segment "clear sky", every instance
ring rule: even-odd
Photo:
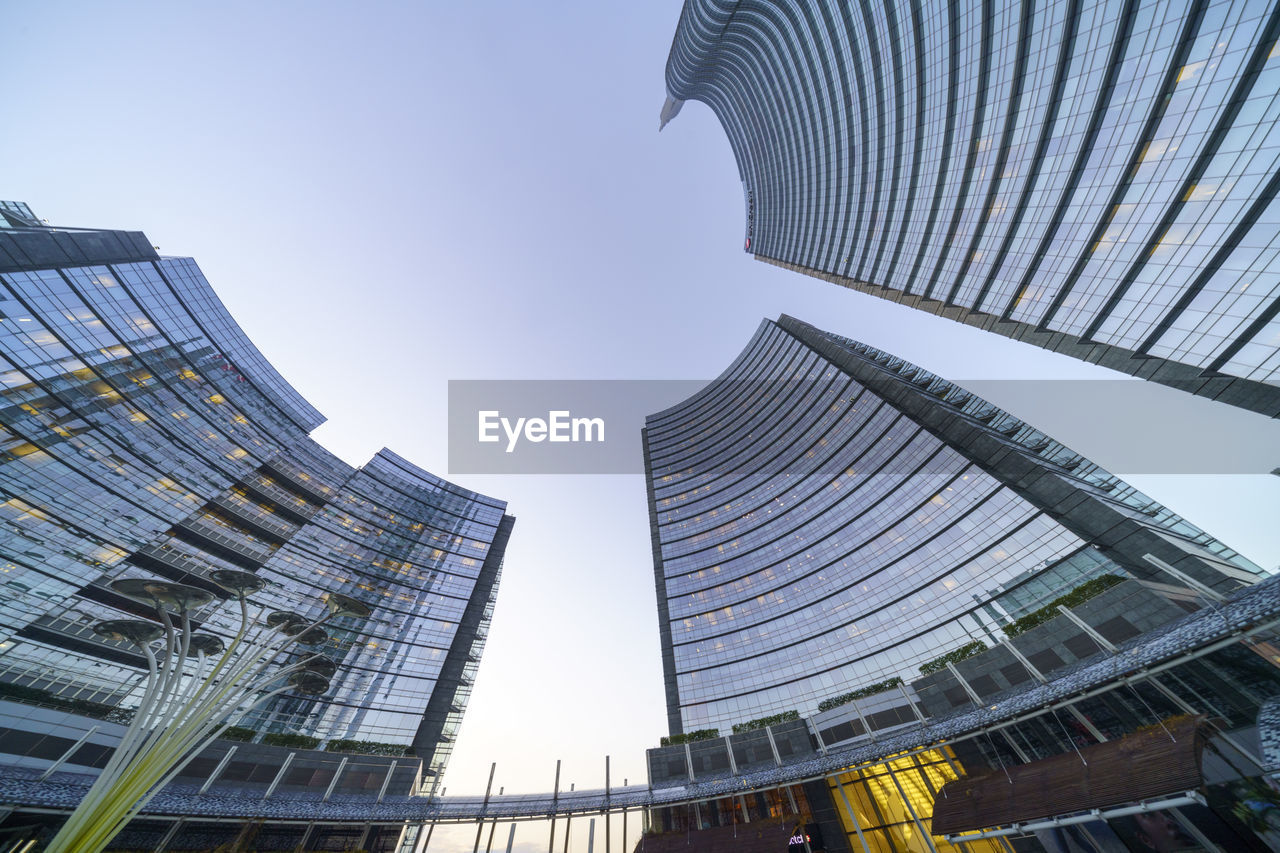
[[[754,261],[742,252],[743,193],[726,139],[708,108],[693,103],[659,136],[664,66],[680,8],[678,0],[633,2],[429,2],[7,3],[0,12],[0,52],[5,58],[2,198],[24,200],[53,224],[144,230],[164,254],[193,255],[242,327],[286,377],[331,420],[314,437],[355,465],[384,445],[446,477],[445,394],[447,379],[713,378],[734,358],[763,318],[785,313],[898,354],[949,378],[1089,378],[1108,374],[1056,355]],[[666,731],[645,493],[641,476],[458,477],[460,484],[506,499],[517,518],[488,649],[445,785],[454,793],[483,791],[491,760],[498,763],[495,785],[515,791],[549,790],[558,757],[566,785],[602,786],[604,755],[612,755],[614,780],[644,781],[644,752]],[[1133,477],[1138,486],[1270,569],[1280,563],[1280,476]],[[573,845],[586,850],[584,820]]]

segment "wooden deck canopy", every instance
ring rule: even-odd
[[[1201,786],[1201,756],[1204,745],[1204,716],[1184,715],[1137,731],[1119,739],[1007,769],[997,769],[947,782],[935,798],[932,825],[932,834],[943,836],[1137,802],[1193,790]]]

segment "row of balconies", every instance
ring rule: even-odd
[[[310,520],[319,511],[319,507],[305,501],[299,496],[281,487],[262,474],[257,475],[241,482],[241,486],[261,498],[269,500],[284,514],[290,515],[301,523]]]
[[[298,531],[298,526],[279,518],[259,512],[226,495],[222,495],[210,502],[220,510],[229,514],[257,530],[284,543]]]

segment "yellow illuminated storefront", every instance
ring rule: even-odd
[[[958,777],[959,766],[950,748],[941,748],[910,754],[903,754],[886,762],[848,771],[828,780],[832,799],[840,816],[852,850],[879,853],[925,853],[953,851],[973,853],[1007,853],[1008,849],[1001,841],[994,839],[971,841],[959,846],[928,835],[935,797],[944,784]],[[850,821],[849,808],[856,814],[857,826]]]

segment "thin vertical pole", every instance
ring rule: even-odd
[[[898,780],[890,762],[886,761],[883,765],[899,794],[910,815],[918,831],[932,853],[938,853],[937,849],[930,834],[926,832],[915,810]]]
[[[515,835],[516,833],[516,823],[513,822],[510,828],[507,845],[505,853],[512,853]]]
[[[1179,808],[1174,807],[1168,810],[1185,832],[1189,835],[1206,850],[1221,850],[1222,848],[1212,842],[1199,828],[1195,823],[1184,816]]]
[[[308,823],[301,839],[295,849],[300,851],[305,850],[307,841],[308,841],[316,823],[313,821]],[[424,844],[423,850],[425,850],[425,846]]]
[[[163,853],[174,838],[185,822],[185,818],[178,818],[172,823],[159,843],[156,847],[154,853]]]
[[[323,796],[322,801],[327,802],[332,795],[348,762],[349,758],[345,755],[341,760],[333,777]]]
[[[397,766],[397,761],[393,760],[390,764],[378,795],[377,802],[382,802]]]
[[[857,835],[859,841],[863,849],[864,853],[871,853],[864,836],[859,822],[845,791],[839,775],[832,777]]]
[[[591,818],[589,822],[588,853],[594,853],[594,841],[595,819]]]
[[[572,813],[566,814],[564,853],[568,853],[570,838],[570,829]],[[576,783],[571,783],[570,791],[573,791]]]
[[[808,718],[805,718],[805,722],[815,739],[817,744],[819,753],[825,756],[827,753],[827,748],[819,731],[815,723]]]
[[[491,793],[492,784],[496,770],[496,762],[492,762],[484,801],[484,808],[487,808]]]
[[[864,728],[865,733],[871,741],[875,741],[876,737],[870,725],[869,721],[863,712],[860,706],[860,700],[855,700],[850,703],[855,711]],[[817,731],[817,727],[814,723],[814,730]]]
[[[957,779],[963,778],[965,774],[962,768],[953,757],[949,746],[942,746],[936,751],[942,756]],[[1007,853],[1015,853],[1014,849],[1008,839],[1002,836],[993,839],[1001,845],[1001,849]],[[966,842],[962,842],[961,846],[966,851],[972,851],[972,847],[970,843]]]
[[[484,820],[484,815],[487,811],[488,804],[490,799],[492,784],[496,770],[496,762],[492,762],[484,799],[480,816],[478,820],[477,831],[472,853],[478,853],[483,830]]]
[[[776,742],[770,727],[766,727],[765,729],[767,737],[775,763],[775,766],[782,767],[782,761],[777,747]]]
[[[1201,582],[1151,554],[1144,554],[1143,559],[1195,590],[1206,596],[1213,602],[1220,604],[1226,600],[1225,596]]]
[[[296,752],[290,752],[282,763],[281,767],[266,791],[263,796],[264,800],[269,799],[275,791],[287,772],[296,755]]]
[[[46,780],[66,762],[91,736],[99,730],[100,726],[95,725],[87,731],[48,768],[38,777],[37,781],[42,782]]]
[[[901,693],[906,700],[908,705],[911,709],[916,717],[919,723],[924,724],[926,719],[904,684],[900,682],[898,686]]]
[[[555,810],[558,804],[558,798],[561,764],[561,760],[558,759],[556,763],[555,779],[553,791],[553,811],[550,820],[550,827],[548,853],[554,853],[555,829]]]
[[[946,668],[954,678],[958,681],[973,703],[978,706],[982,705],[982,698],[965,678],[961,674],[953,662],[947,660]]]
[[[210,787],[219,777],[239,747],[233,744],[228,750],[213,771],[205,781],[197,793],[197,795],[202,795],[207,792]]]
[[[1147,676],[1146,681],[1151,684],[1186,713],[1197,713],[1194,707],[1160,681],[1153,675]],[[1216,736],[1222,739],[1248,760],[1260,768],[1265,769],[1265,764],[1242,745],[1232,736],[1220,730],[1216,730]]]
[[[610,853],[611,830],[610,829],[610,813],[609,808],[611,796],[610,793],[610,756],[606,755],[605,766],[605,804],[606,808],[605,815],[605,853]]]
[[[1118,648],[1084,620],[1064,606],[1058,604],[1057,611],[1087,634],[1099,647],[1111,654],[1118,653]]]

